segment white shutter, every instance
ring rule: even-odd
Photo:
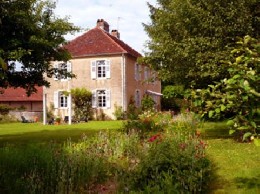
[[[106,107],[109,108],[111,107],[111,94],[110,90],[106,90]]]
[[[57,72],[55,73],[54,74],[54,80],[59,80],[59,73]],[[59,67],[59,64],[58,63],[54,63],[54,67],[57,71]]]
[[[92,108],[96,108],[97,106],[96,92],[96,90],[93,90],[92,93]]]
[[[111,73],[110,69],[111,69],[110,65],[110,61],[108,60],[106,60],[106,77],[107,79],[111,78]]]
[[[67,72],[71,73],[72,71],[72,63],[68,61],[67,64]],[[71,79],[69,76],[68,79]]]
[[[96,61],[91,61],[91,79],[96,79]]]
[[[54,107],[55,109],[59,108],[59,91],[55,91],[54,94]]]

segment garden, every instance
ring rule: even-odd
[[[66,125],[53,125],[45,126],[40,123],[0,123],[0,140],[0,189],[1,193],[140,193],[259,193],[260,180],[259,155],[260,148],[252,142],[242,143],[235,140],[229,133],[229,128],[225,122],[202,122],[196,115],[189,112],[185,112],[173,117],[169,112],[163,112],[143,111],[136,120],[114,121],[90,121],[86,123],[75,124],[70,126]]]

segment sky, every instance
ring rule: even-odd
[[[56,16],[61,17],[69,16],[69,22],[86,30],[72,35],[65,36],[67,40],[71,40],[85,32],[88,29],[93,29],[96,25],[97,19],[103,19],[108,22],[110,26],[110,30],[117,29],[120,33],[120,39],[130,46],[134,49],[142,54],[147,50],[144,45],[150,39],[144,30],[142,23],[149,24],[150,22],[150,14],[147,2],[153,5],[156,5],[156,0],[91,0],[57,0],[55,12]]]

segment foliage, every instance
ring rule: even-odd
[[[0,17],[0,35],[1,39],[0,44],[0,87],[7,87],[11,86],[16,87],[22,87],[26,89],[29,94],[36,91],[35,86],[49,86],[49,83],[46,79],[45,75],[50,77],[55,73],[53,67],[52,69],[49,62],[55,60],[62,61],[68,61],[71,55],[62,47],[60,46],[66,43],[64,36],[68,33],[72,33],[78,30],[74,25],[68,22],[68,17],[64,18],[59,18],[53,14],[56,4],[50,0],[34,0],[12,1],[1,0]],[[16,62],[21,63],[22,64],[21,71],[15,71]],[[67,75],[71,77],[74,75]]]
[[[228,73],[227,77],[214,85],[209,85],[208,89],[193,91],[193,95],[194,105],[197,110],[203,117],[216,119],[225,118],[231,115],[231,119],[228,123],[232,128],[243,133],[244,135],[243,140],[247,139],[252,135],[256,136],[259,130],[259,123],[257,123],[257,115],[258,117],[257,109],[260,103],[260,79],[259,75],[260,67],[260,49],[258,41],[248,36],[239,42],[237,47],[232,52],[233,60],[228,63]]]
[[[142,111],[153,111],[154,109],[155,102],[154,101],[152,97],[148,95],[146,95],[142,98],[141,103]]]
[[[190,136],[184,136],[179,133],[165,133],[159,138],[152,137],[148,140],[151,145],[146,155],[141,160],[137,168],[133,170],[129,180],[131,188],[140,192],[148,189],[151,191],[159,191],[162,193],[174,193],[178,192],[183,193],[189,192],[192,193],[205,192],[206,189],[210,180],[211,166],[210,160],[206,156],[205,149],[207,144],[196,136],[188,135]]]
[[[113,114],[115,116],[116,120],[120,120],[124,119],[124,114],[122,106],[118,106],[117,104],[114,105],[115,111]]]
[[[187,92],[185,89],[183,85],[168,85],[164,87],[162,93],[163,94],[162,99],[162,109],[165,110],[172,110],[176,113],[180,112],[182,108],[183,109],[186,109],[187,107],[187,101],[185,98]]]
[[[192,84],[195,88],[202,88],[226,76],[226,66],[220,61],[229,59],[229,53],[235,42],[236,37],[242,37],[246,35],[250,35],[255,38],[259,38],[260,27],[259,10],[260,4],[258,0],[200,0],[193,1],[173,0],[157,0],[157,4],[153,5],[149,4],[151,24],[144,24],[145,30],[148,34],[151,40],[147,43],[148,51],[143,60],[147,64],[151,64],[159,73],[160,78],[174,85],[182,85],[186,88]]]
[[[4,104],[0,104],[0,115],[7,115],[11,109],[12,111],[13,109],[13,108],[9,106]]]
[[[138,119],[138,115],[140,114],[141,110],[140,108],[139,110],[139,108],[135,106],[135,101],[133,97],[134,96],[131,96],[128,104],[127,113],[127,119],[134,120]]]
[[[0,176],[1,192],[6,193],[12,192],[13,193],[64,193],[79,192],[86,186],[94,182],[100,181],[106,177],[104,169],[106,165],[102,158],[95,158],[91,155],[87,155],[83,152],[74,152],[68,153],[64,150],[71,147],[71,144],[67,143],[62,147],[58,147],[53,144],[49,145],[28,145],[24,147],[16,148],[9,146],[0,149],[1,162],[0,167]]]
[[[160,132],[167,129],[171,123],[171,114],[169,113],[158,112],[148,111],[144,111],[143,113],[138,116],[138,120],[128,120],[124,122],[123,132],[124,131],[130,133],[133,131],[138,132],[141,137],[145,137],[148,134],[152,132]]]
[[[71,90],[72,100],[74,104],[74,107],[75,117],[78,121],[83,120],[88,121],[88,120],[92,115],[92,103],[91,105],[92,99],[92,93],[85,88],[76,88]]]

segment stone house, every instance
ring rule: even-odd
[[[160,110],[161,83],[156,76],[156,72],[152,71],[148,66],[137,63],[137,59],[142,55],[121,40],[119,32],[116,30],[109,31],[109,24],[102,19],[98,19],[95,27],[82,35],[69,42],[65,47],[72,54],[72,59],[66,63],[57,61],[53,62],[54,67],[69,71],[75,74],[76,78],[70,79],[65,76],[61,78],[58,74],[48,80],[51,84],[51,88],[44,88],[44,93],[46,97],[46,104],[48,110],[52,109],[55,116],[59,116],[63,118],[69,115],[69,111],[70,99],[62,93],[68,91],[72,88],[85,88],[92,92],[92,106],[97,113],[102,112],[108,118],[114,119],[115,106],[122,107],[123,111],[127,111],[128,104],[131,98],[134,99],[136,107],[140,107],[142,98],[146,94],[151,95],[156,103],[156,108]]]

